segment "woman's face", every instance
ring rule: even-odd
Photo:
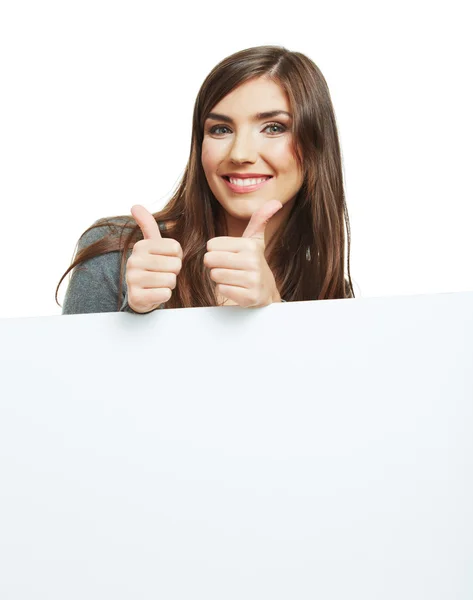
[[[293,148],[292,122],[289,103],[285,93],[279,85],[264,76],[241,84],[214,106],[205,123],[201,160],[210,189],[226,213],[230,235],[241,235],[252,214],[269,200],[278,199],[284,206],[272,218],[273,226],[282,221],[289,213],[296,195],[304,181],[297,163]],[[231,173],[235,176],[252,174],[258,181],[256,185],[242,186],[242,181],[234,180],[232,185],[228,180]],[[274,111],[282,113],[269,116],[257,114]],[[270,178],[259,184],[262,175]]]

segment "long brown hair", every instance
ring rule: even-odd
[[[287,220],[276,235],[268,260],[281,296],[287,301],[319,300],[354,297],[350,271],[350,229],[344,191],[340,148],[335,116],[326,80],[315,63],[303,54],[278,46],[259,46],[240,51],[224,59],[208,74],[198,93],[194,107],[190,156],[179,185],[166,206],[153,215],[157,222],[166,224],[161,236],[176,239],[181,244],[183,251],[182,267],[167,308],[217,306],[215,284],[203,262],[207,241],[213,237],[228,235],[225,220],[221,218],[220,206],[210,189],[201,162],[201,154],[205,120],[212,108],[238,85],[253,78],[264,76],[276,82],[287,93],[293,116],[293,135],[295,155],[304,175],[303,182]],[[56,299],[62,281],[69,271],[81,263],[100,254],[115,251],[122,251],[117,312],[122,302],[122,290],[128,250],[144,236],[132,216],[121,216],[103,220],[88,229],[109,225],[119,229],[120,236],[109,234],[78,252],[75,259],[61,278],[56,289]],[[347,265],[348,281],[344,273],[345,245],[345,220],[348,234]]]

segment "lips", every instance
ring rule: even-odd
[[[242,173],[233,172],[223,175],[223,177],[229,177],[241,179],[252,178],[273,177],[269,174],[247,173]]]
[[[246,185],[242,186],[231,183],[228,176],[222,176],[222,178],[225,182],[228,188],[232,191],[236,193],[242,194],[251,192],[261,188],[269,182],[272,178],[272,176],[267,176],[263,175],[260,177],[267,177],[267,179],[259,183],[252,185]],[[249,178],[258,178],[253,176],[252,176]],[[244,178],[239,176],[238,178]]]
[[[254,175],[248,176],[235,176],[231,175],[229,176],[227,175],[221,176],[228,181],[230,181],[230,178],[235,179],[260,179],[264,178],[268,179],[272,178],[272,176],[266,175],[258,175],[252,176]]]

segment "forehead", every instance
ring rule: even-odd
[[[273,81],[265,77],[261,77],[244,82],[236,87],[212,108],[212,112],[220,112],[226,114],[230,114],[235,117],[252,115],[258,112],[263,112],[273,110],[284,110],[290,112],[290,105],[287,95],[280,85]]]

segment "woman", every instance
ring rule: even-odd
[[[221,61],[204,80],[195,102],[190,157],[180,184],[165,208],[153,215],[140,205],[132,206],[132,215],[99,220],[81,236],[77,255],[57,285],[56,298],[61,282],[70,270],[75,268],[65,296],[63,314],[120,311],[146,313],[158,308],[200,307],[232,304],[247,307],[265,306],[273,302],[329,299],[354,297],[349,267],[350,229],[344,193],[340,148],[334,113],[326,81],[317,66],[303,54],[275,46],[260,46],[238,52]],[[344,274],[345,241],[345,221],[348,234],[348,280]]]

